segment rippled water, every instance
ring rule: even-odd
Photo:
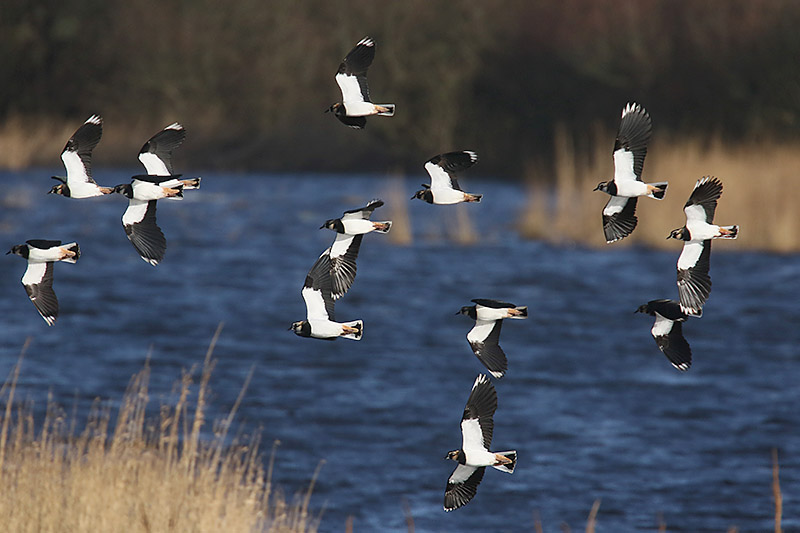
[[[514,185],[470,181],[470,190],[485,193],[481,205],[462,206],[481,236],[479,246],[459,246],[446,238],[458,210],[408,201],[419,178],[400,183],[403,195],[390,196],[391,183],[382,177],[205,175],[201,189],[180,202],[160,202],[158,216],[168,240],[167,257],[156,269],[143,262],[126,239],[119,220],[127,201],[121,197],[76,201],[48,195],[50,170],[0,175],[0,234],[5,248],[32,238],[78,240],[84,253],[78,264],[56,264],[55,287],[61,303],[60,321],[49,329],[29,302],[19,281],[25,267],[20,257],[8,256],[0,261],[1,375],[10,370],[26,337],[34,338],[22,368],[21,391],[42,410],[48,394],[84,413],[95,396],[117,401],[151,350],[153,398],[167,398],[182,369],[200,363],[218,322],[226,323],[215,354],[213,417],[227,413],[251,368],[255,371],[239,415],[246,431],[261,431],[265,442],[280,439],[275,479],[289,492],[305,488],[319,461],[325,460],[311,506],[324,511],[320,531],[343,531],[346,518],[354,515],[355,531],[406,531],[405,504],[409,506],[417,531],[532,531],[537,514],[548,532],[565,523],[581,531],[593,501],[601,498],[597,531],[657,530],[660,514],[670,531],[772,531],[771,448],[779,449],[786,531],[800,530],[796,513],[800,479],[800,305],[800,257],[736,252],[735,241],[715,247],[711,272],[715,286],[702,319],[689,321],[683,329],[695,356],[689,373],[677,373],[659,352],[649,332],[653,319],[632,312],[649,299],[677,296],[674,267],[678,251],[660,252],[634,248],[582,249],[521,240],[513,229],[524,200]],[[449,514],[442,510],[443,488],[455,464],[442,458],[460,444],[459,420],[474,377],[483,370],[464,339],[471,321],[454,313],[477,297],[502,299],[530,306],[530,319],[506,324],[500,341],[509,358],[509,374],[496,383],[499,397],[493,448],[519,450],[519,464],[513,476],[490,470],[470,505]],[[351,292],[336,304],[339,320],[365,319],[364,340],[327,342],[297,337],[286,329],[306,312],[299,292],[307,271],[334,235],[318,225],[377,196],[388,201],[373,218],[392,218],[392,203],[408,202],[415,240],[408,246],[392,245],[386,235],[366,235],[359,258],[359,274]],[[122,183],[130,173],[95,171],[102,184]]]

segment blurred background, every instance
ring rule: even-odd
[[[663,518],[672,531],[770,530],[773,522],[770,450],[779,449],[787,509],[800,490],[797,391],[800,200],[800,3],[788,0],[569,0],[547,1],[197,0],[4,0],[0,17],[0,231],[6,249],[31,238],[76,240],[85,252],[79,264],[55,267],[62,317],[48,329],[19,286],[24,262],[10,256],[0,263],[0,375],[7,375],[26,337],[33,338],[19,388],[44,411],[49,396],[83,416],[96,397],[117,398],[150,352],[154,398],[168,397],[176,375],[199,361],[217,324],[224,322],[214,389],[224,416],[252,367],[254,380],[241,409],[247,431],[283,441],[276,479],[290,490],[305,486],[319,460],[328,460],[314,495],[325,514],[322,530],[341,531],[351,515],[358,530],[405,530],[404,501],[421,531],[530,531],[536,509],[550,532],[561,520],[580,527],[593,500],[602,498],[601,523],[611,531],[656,529]],[[187,127],[187,140],[174,157],[176,172],[204,177],[202,188],[181,202],[159,202],[159,222],[168,240],[167,258],[155,269],[140,261],[118,221],[127,203],[117,196],[78,202],[44,194],[63,170],[59,154],[72,133],[95,112],[104,118],[104,136],[92,155],[95,180],[112,186],[143,170],[135,156],[147,138],[175,120]],[[471,506],[444,516],[440,496],[452,467],[440,458],[459,442],[458,419],[479,366],[463,337],[472,325],[454,312],[477,296],[531,305],[531,319],[505,327],[502,340],[512,369],[498,386],[497,445],[519,448],[522,459],[514,477],[489,474]],[[648,299],[677,297],[674,268],[681,244],[664,238],[686,220],[681,210],[697,179],[716,174],[726,186],[714,220],[742,226],[738,240],[715,243],[711,274],[715,285],[703,318],[685,324],[695,363],[685,375],[671,368],[649,336],[652,320],[632,313]],[[308,268],[334,237],[318,225],[379,195],[387,203],[373,218],[395,221],[390,235],[365,237],[355,288],[337,305],[338,319],[365,319],[363,341],[327,343],[297,338],[285,329],[305,314],[300,289]],[[664,201],[639,201],[639,225],[631,237],[607,247],[600,218],[607,196],[591,189],[614,173],[611,154],[621,110],[630,101],[640,102],[653,117],[653,135],[642,177],[671,184]],[[366,130],[351,130],[323,111],[342,97],[333,77],[345,54],[366,34],[376,40],[377,54],[368,74],[373,101],[397,104],[397,116],[369,118]],[[436,153],[465,149],[478,151],[480,162],[459,177],[465,191],[485,194],[480,205],[432,206],[408,199],[427,177],[422,164]],[[784,518],[786,529],[800,529],[796,514]]]

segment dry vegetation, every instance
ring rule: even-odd
[[[112,429],[110,409],[96,405],[82,433],[75,435],[75,414],[70,420],[57,405],[48,405],[46,418],[38,431],[29,407],[14,401],[19,363],[1,392],[6,404],[0,431],[0,521],[5,531],[24,532],[154,532],[177,531],[206,532],[315,532],[319,520],[308,513],[310,490],[290,504],[271,485],[272,460],[265,470],[257,439],[228,443],[228,431],[239,402],[225,419],[216,424],[212,443],[201,440],[212,363],[207,355],[197,390],[188,372],[177,386],[178,403],[162,407],[157,425],[147,419],[149,367],[132,378]],[[194,408],[189,406],[192,393],[197,395]]]
[[[738,241],[726,243],[725,248],[790,252],[800,251],[800,210],[795,208],[800,198],[800,191],[794,186],[800,166],[800,150],[795,144],[761,143],[742,145],[724,144],[718,140],[706,143],[692,139],[679,141],[655,141],[649,149],[643,172],[644,181],[670,181],[665,200],[640,199],[637,209],[638,226],[632,235],[613,247],[638,244],[664,248],[677,248],[677,243],[665,239],[671,230],[682,226],[685,221],[682,209],[697,179],[710,175],[719,177],[725,186],[714,221],[724,225],[739,224],[741,228]],[[541,238],[554,242],[573,242],[597,246],[606,246],[603,236],[601,212],[609,196],[593,190],[597,183],[613,177],[613,164],[611,156],[614,134],[610,132],[597,133],[593,151],[578,154],[571,137],[563,127],[555,133],[555,179],[552,188],[540,184],[541,170],[529,169],[529,204],[520,222],[520,231],[528,238]]]

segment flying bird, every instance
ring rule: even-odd
[[[444,511],[451,511],[465,505],[475,496],[477,488],[483,477],[486,467],[490,466],[507,473],[513,473],[517,459],[517,451],[490,452],[490,447],[493,434],[493,416],[497,408],[497,393],[486,375],[480,373],[474,383],[461,420],[462,446],[459,450],[450,451],[445,458],[455,460],[458,465],[448,480],[444,498]]]
[[[385,116],[393,116],[395,112],[395,104],[373,104],[370,100],[369,90],[366,77],[367,71],[375,56],[375,43],[371,38],[365,37],[350,51],[339,66],[335,79],[341,90],[343,102],[332,104],[325,112],[332,112],[344,124],[352,128],[361,129],[366,126],[366,116],[374,115]]]
[[[607,244],[624,238],[631,234],[639,221],[635,215],[638,196],[648,196],[659,200],[663,199],[668,185],[668,182],[644,183],[641,177],[652,126],[650,116],[644,108],[635,103],[628,103],[623,111],[613,151],[614,167],[614,179],[599,183],[595,189],[606,193],[611,196],[603,211],[603,227]]]
[[[717,203],[722,193],[723,185],[716,177],[703,177],[697,182],[684,208],[686,223],[684,227],[673,230],[666,239],[672,238],[685,242],[677,263],[677,282],[679,293],[681,310],[688,315],[701,316],[703,307],[710,294],[711,288],[711,280],[709,276],[711,244],[712,239],[737,239],[739,229],[739,225],[721,226],[712,224]]]
[[[416,192],[411,199],[420,199],[428,203],[445,205],[466,202],[480,202],[483,195],[464,192],[460,187],[457,178],[456,173],[469,168],[479,160],[477,154],[472,151],[456,151],[437,155],[426,162],[425,167],[431,178],[431,185],[422,184],[423,189]]]
[[[181,175],[168,176],[138,175],[133,177],[131,183],[118,185],[114,188],[114,192],[121,194],[129,199],[129,204],[122,217],[122,223],[128,238],[143,260],[155,266],[163,259],[166,249],[166,239],[156,220],[157,200],[166,198],[182,200],[184,184],[177,178]]]
[[[676,369],[686,371],[690,368],[692,357],[691,349],[682,332],[682,323],[687,320],[687,315],[682,311],[678,302],[668,299],[658,299],[639,306],[636,312],[650,315],[655,317],[655,323],[651,329],[651,333],[658,347]]]
[[[56,194],[72,198],[88,198],[112,193],[114,188],[98,186],[92,177],[91,172],[91,159],[92,151],[98,143],[102,135],[103,120],[99,115],[92,115],[75,132],[67,142],[62,152],[61,157],[66,169],[66,177],[60,176],[51,176],[61,183],[52,187],[48,194]]]
[[[172,154],[173,150],[181,146],[186,136],[186,131],[180,123],[176,122],[169,125],[151,137],[141,148],[138,158],[144,166],[149,176],[173,176]],[[195,189],[199,188],[201,178],[184,179],[179,180],[183,183],[183,190]]]
[[[504,318],[523,319],[528,317],[527,306],[516,306],[510,303],[487,299],[472,299],[475,305],[462,307],[458,314],[464,314],[475,320],[475,325],[467,335],[467,339],[474,353],[495,378],[502,378],[507,370],[507,359],[505,353],[499,345],[499,339],[502,323]]]
[[[334,243],[326,251],[330,257],[332,286],[332,296],[335,301],[344,295],[352,285],[356,274],[356,261],[364,234],[374,231],[381,233],[387,233],[391,227],[392,221],[369,221],[373,211],[385,203],[379,199],[375,199],[362,208],[345,211],[341,218],[327,220],[320,228],[331,229],[337,233]]]
[[[42,317],[50,327],[54,324],[58,316],[58,301],[52,286],[53,282],[53,264],[56,260],[75,264],[80,256],[80,249],[77,243],[71,243],[63,245],[57,240],[28,240],[25,244],[13,246],[5,255],[12,254],[19,255],[27,260],[27,268],[21,280],[30,299]]]
[[[360,340],[363,332],[363,321],[359,320],[342,323],[335,322],[334,311],[334,300],[332,296],[331,260],[328,249],[319,256],[307,276],[301,293],[306,305],[306,320],[294,322],[290,328],[297,336],[331,340],[342,337],[354,340]]]

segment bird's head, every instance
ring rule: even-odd
[[[675,229],[671,231],[667,238],[667,240],[671,238],[673,239],[686,241],[690,240],[690,236],[688,231],[685,226],[681,228]]]
[[[462,464],[465,462],[465,457],[462,450],[452,450],[446,455],[445,459],[453,460]]]
[[[120,184],[114,187],[111,192],[121,194],[129,199],[133,197],[133,192],[132,185],[129,183],[125,184]]]
[[[309,337],[311,334],[311,329],[310,325],[307,320],[293,322],[292,324],[288,329],[294,332],[297,336]]]
[[[422,189],[416,192],[410,199],[420,199],[428,203],[433,203],[433,195],[430,189]]]
[[[65,196],[70,197],[69,189],[66,183],[66,179],[62,177],[58,176],[51,176],[51,178],[60,182],[60,183],[52,187],[48,194],[56,194]]]
[[[14,245],[7,253],[6,251],[6,255],[12,254],[17,255],[24,257],[26,257],[27,247],[24,245]]]
[[[464,306],[455,314],[458,315],[466,315],[474,319],[476,318],[476,306],[472,305],[474,306]]]
[[[603,181],[599,183],[592,191],[599,191],[614,195],[616,192],[616,187],[612,179],[611,181]]]
[[[334,103],[327,109],[326,109],[325,113],[329,112],[333,112],[336,116],[344,115],[345,111],[344,107],[342,103]]]
[[[650,314],[650,309],[649,304],[643,304],[638,307],[634,313],[639,313]]]
[[[344,227],[341,219],[328,219],[319,229],[329,229],[340,233],[344,233]]]

